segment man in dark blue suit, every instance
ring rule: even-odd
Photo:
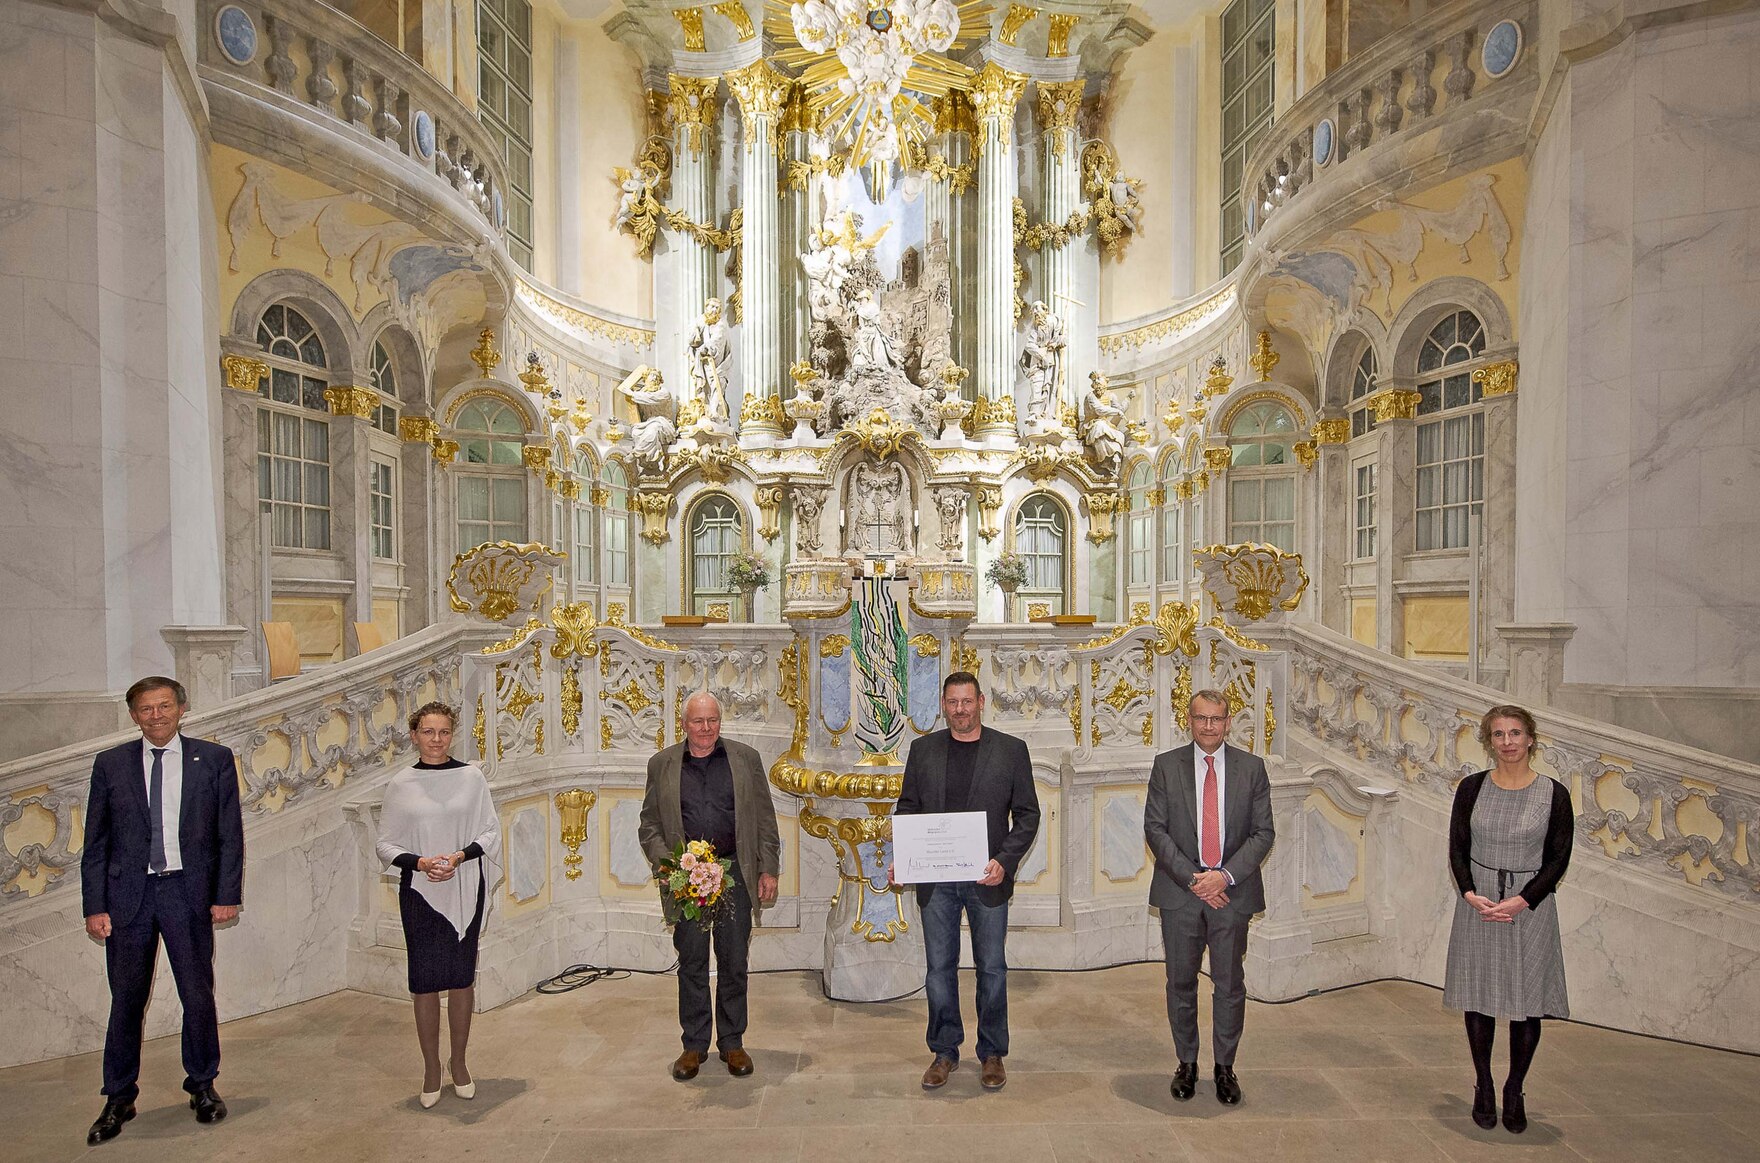
[[[232,751],[216,743],[182,736],[177,729],[188,704],[184,688],[173,679],[157,676],[138,680],[126,693],[129,712],[144,738],[99,753],[94,763],[87,803],[81,870],[87,934],[106,943],[106,965],[112,1000],[104,1052],[104,1109],[87,1134],[92,1145],[114,1138],[134,1114],[144,1021],[160,939],[164,941],[184,1013],[182,1052],[191,1107],[202,1124],[225,1118],[226,1106],[212,1085],[219,1069],[220,1050],[213,987],[213,927],[236,919],[242,896],[243,840],[236,768]]]

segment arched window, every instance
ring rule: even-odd
[[[380,394],[381,398],[375,409],[372,422],[374,428],[389,435],[396,436],[398,431],[396,403],[398,396],[395,372],[390,356],[382,342],[374,342],[370,375],[372,387]]]
[[[1274,400],[1262,400],[1246,406],[1234,417],[1230,428],[1231,466],[1228,475],[1229,543],[1258,542],[1294,551],[1295,475],[1291,445],[1297,433],[1294,417],[1285,406]]]
[[[574,581],[578,587],[595,586],[598,581],[598,541],[599,510],[593,503],[593,492],[597,486],[593,459],[585,453],[578,453],[574,459],[574,479],[580,490],[574,502],[574,530],[573,559]]]
[[[630,586],[631,579],[629,489],[627,477],[621,465],[613,461],[606,461],[603,472],[606,490],[604,537],[605,545],[605,583],[610,586]]]
[[[1351,436],[1355,438],[1375,429],[1373,409],[1366,404],[1366,398],[1378,390],[1378,373],[1377,360],[1373,348],[1366,348],[1354,370],[1350,394],[1350,406]]]
[[[1161,484],[1165,494],[1161,518],[1162,563],[1160,580],[1161,584],[1179,584],[1183,575],[1183,535],[1185,508],[1178,500],[1178,486],[1179,466],[1178,453],[1168,454],[1163,464]]]
[[[521,453],[524,425],[515,407],[494,398],[478,398],[467,403],[459,412],[453,425],[461,450],[460,462],[454,470],[458,552],[463,552],[483,543],[505,540],[523,544],[527,539],[526,484]]]
[[[1153,583],[1154,544],[1154,522],[1156,514],[1151,507],[1149,499],[1152,471],[1147,461],[1141,461],[1131,472],[1129,488],[1130,507],[1127,528],[1128,554],[1127,585],[1147,587]]]
[[[687,526],[690,532],[690,559],[688,575],[691,580],[691,610],[698,615],[705,614],[710,601],[727,601],[738,593],[728,577],[727,571],[732,559],[742,548],[740,511],[732,498],[713,493],[693,507]]]
[[[1019,591],[1022,601],[1044,601],[1053,613],[1063,613],[1067,574],[1068,516],[1062,505],[1049,494],[1035,493],[1024,499],[1016,516],[1015,529],[1015,548],[1025,561],[1027,578]]]
[[[1484,419],[1480,386],[1473,382],[1471,373],[1482,361],[1486,342],[1484,328],[1472,311],[1460,310],[1446,316],[1431,329],[1419,351],[1416,386],[1419,396],[1416,442],[1416,547],[1419,551],[1466,547],[1471,515],[1480,511],[1484,496]]]
[[[328,550],[331,544],[330,527],[329,408],[324,393],[328,384],[326,355],[321,339],[305,316],[293,307],[278,303],[267,308],[258,326],[257,338],[271,371],[258,388],[263,401],[257,413],[259,501],[271,514],[271,541],[278,548]]]

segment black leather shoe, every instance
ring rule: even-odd
[[[1218,1064],[1215,1068],[1215,1082],[1218,1101],[1226,1105],[1238,1105],[1242,1098],[1242,1091],[1232,1068]]]
[[[114,1138],[121,1133],[123,1123],[135,1118],[136,1108],[133,1101],[111,1097],[106,1100],[103,1110],[91,1126],[88,1133],[88,1145],[96,1145]]]
[[[1482,1129],[1493,1129],[1498,1123],[1498,1114],[1494,1091],[1491,1086],[1475,1086],[1472,1118],[1476,1125]]]
[[[1503,1101],[1504,1109],[1502,1121],[1505,1128],[1512,1133],[1520,1134],[1526,1130],[1528,1125],[1525,1113],[1524,1095],[1519,1091],[1513,1092],[1506,1087],[1503,1093]]]
[[[218,1122],[226,1117],[227,1107],[212,1085],[206,1085],[191,1097],[190,1106],[196,1113],[197,1121],[204,1124]]]
[[[1170,1090],[1173,1098],[1180,1101],[1189,1100],[1194,1094],[1198,1069],[1197,1062],[1180,1062],[1173,1077]]]

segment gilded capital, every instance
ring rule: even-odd
[[[677,138],[693,154],[701,154],[706,135],[712,128],[716,111],[719,77],[692,77],[673,74],[669,76],[668,113]]]
[[[439,434],[439,425],[432,417],[418,416],[404,416],[399,419],[399,436],[403,442],[432,444]]]
[[[1518,363],[1513,360],[1490,364],[1471,373],[1473,382],[1480,385],[1483,397],[1488,398],[1504,396],[1514,393],[1517,385]]]
[[[434,461],[443,464],[451,464],[458,453],[460,446],[458,441],[446,439],[436,439],[432,444]]]
[[[225,383],[228,388],[254,394],[258,393],[260,381],[270,373],[270,367],[265,361],[244,355],[228,354],[221,357],[221,361]]]
[[[773,134],[779,127],[779,115],[783,112],[789,96],[790,80],[766,60],[760,59],[749,66],[727,73],[726,80],[740,107],[745,134],[745,148],[751,148],[759,136],[756,126],[756,118],[767,117],[772,121],[770,128]]]
[[[378,404],[378,395],[370,389],[356,386],[337,385],[324,389],[324,396],[333,415],[367,420],[371,419]]]
[[[996,39],[1001,43],[1012,47],[1016,46],[1018,35],[1030,21],[1039,14],[1037,9],[1020,3],[1011,3],[1004,17]]]
[[[1058,156],[1062,156],[1066,145],[1065,134],[1074,134],[1082,102],[1085,82],[1078,79],[1073,81],[1060,83],[1038,82],[1037,87],[1038,111],[1044,133],[1053,136],[1053,150]]]
[[[1350,424],[1348,418],[1340,417],[1320,420],[1313,425],[1310,434],[1317,445],[1346,444],[1350,439]]]
[[[682,30],[685,51],[702,52],[706,50],[706,41],[701,8],[683,8],[672,11]]]
[[[971,92],[972,103],[978,120],[995,119],[1001,122],[1001,131],[1006,141],[1007,128],[1028,78],[990,62],[979,72]]]
[[[1417,391],[1408,389],[1387,388],[1370,395],[1365,402],[1372,408],[1377,424],[1398,420],[1415,420],[1421,396]]]
[[[522,446],[522,459],[527,467],[534,473],[542,473],[548,468],[552,453],[551,446],[547,445],[528,445]]]
[[[740,0],[725,0],[725,2],[713,4],[713,11],[729,21],[734,27],[740,42],[750,41],[757,34],[754,24]]]
[[[1220,473],[1226,471],[1230,466],[1232,458],[1232,451],[1228,446],[1204,448],[1203,453],[1206,466],[1209,472]]]
[[[1318,460],[1318,448],[1313,440],[1294,442],[1292,449],[1298,461],[1305,468],[1311,468]]]
[[[1049,18],[1046,57],[1054,59],[1068,56],[1070,35],[1080,18],[1076,13],[1052,13]]]

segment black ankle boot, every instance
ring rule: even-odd
[[[1503,1124],[1508,1131],[1519,1134],[1528,1128],[1522,1091],[1513,1091],[1506,1086],[1503,1092]]]
[[[1473,1122],[1482,1129],[1492,1129],[1497,1125],[1498,1115],[1493,1086],[1476,1084],[1472,1109]]]

